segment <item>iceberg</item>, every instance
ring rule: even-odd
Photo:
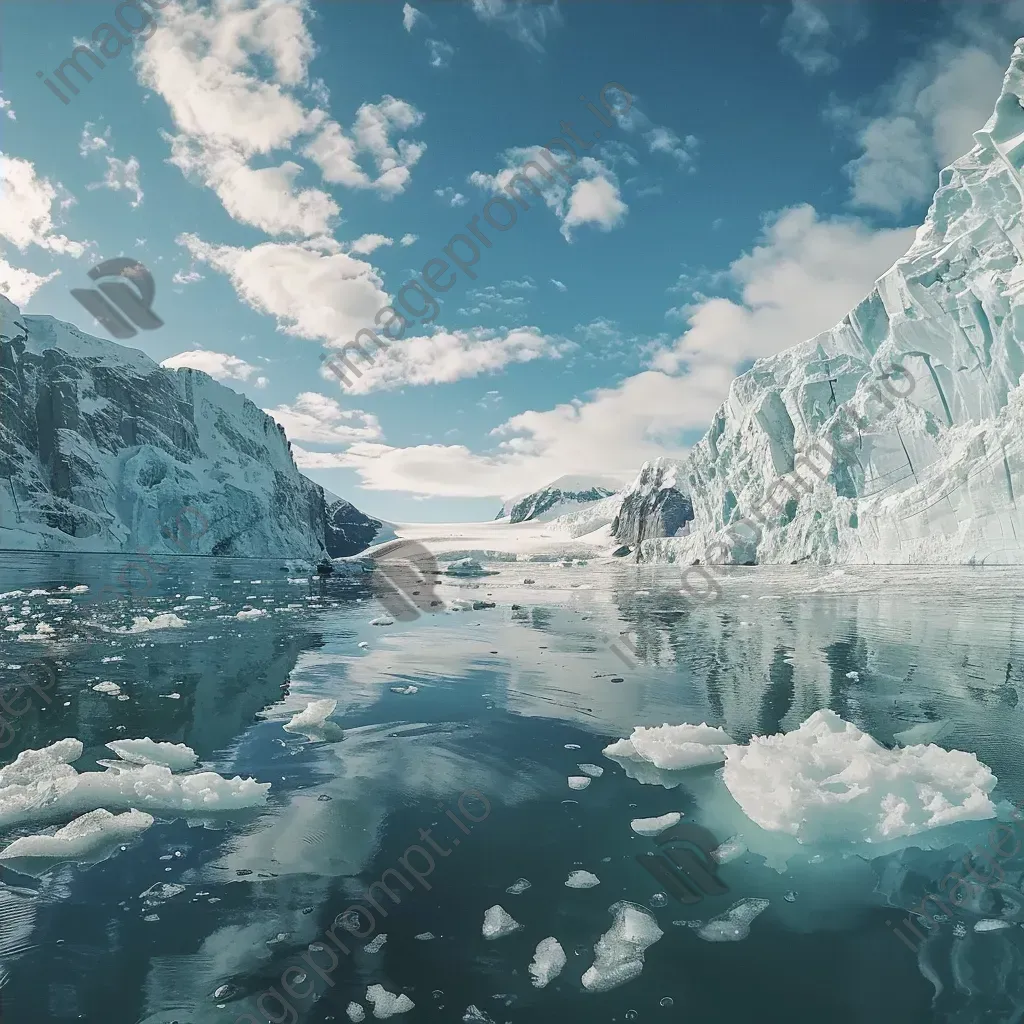
[[[528,967],[533,986],[537,988],[544,988],[561,973],[567,961],[566,954],[558,941],[553,937],[547,937],[538,943],[533,959]]]
[[[637,977],[642,973],[645,951],[662,937],[663,933],[652,914],[642,907],[621,900],[608,909],[614,916],[613,926],[596,942],[594,964],[582,975],[582,984],[589,992],[603,992],[625,983]]]
[[[522,928],[521,924],[516,921],[499,905],[494,905],[485,911],[482,934],[485,939],[492,940],[504,937]]]
[[[600,884],[600,880],[596,875],[584,870],[574,870],[569,875],[564,884],[567,887],[577,889],[584,889],[591,888]]]

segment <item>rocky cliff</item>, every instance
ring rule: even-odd
[[[138,351],[86,335],[75,327],[46,316],[26,316],[0,296],[0,548],[210,554],[221,555],[319,557],[332,548],[353,546],[329,526],[324,491],[298,471],[283,430],[253,403],[198,370],[163,368]]]

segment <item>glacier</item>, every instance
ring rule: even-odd
[[[343,557],[360,551],[387,528],[305,477],[298,469],[282,427],[250,401],[198,370],[163,368],[141,352],[85,334],[72,325],[47,316],[27,316],[0,295],[0,549],[250,556]]]
[[[1016,496],[1024,493],[1024,391],[1019,387],[1024,366],[1024,178],[1024,39],[1017,41],[993,115],[974,136],[976,146],[941,172],[933,201],[909,251],[880,277],[870,294],[832,329],[774,356],[763,358],[734,380],[707,433],[682,460],[662,459],[646,464],[623,496],[613,532],[621,543],[638,543],[640,560],[734,564],[812,562],[1018,564],[1024,560],[1024,522]],[[826,453],[822,471],[806,472],[815,452]]]

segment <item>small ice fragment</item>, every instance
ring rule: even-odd
[[[266,617],[268,613],[265,609],[242,609],[234,616],[237,620],[244,621],[248,621]]]
[[[594,778],[598,778],[602,776],[604,771],[604,767],[588,763],[578,764],[579,769],[583,774]]]
[[[531,887],[531,883],[526,878],[520,878],[505,890],[507,893],[517,895],[525,891]]]
[[[376,1019],[385,1019],[406,1012],[414,1008],[414,1002],[404,993],[396,995],[385,990],[382,985],[377,984],[368,987],[365,998],[367,1002],[373,1004],[373,1014]]]
[[[361,641],[363,642],[359,642],[357,646],[362,649],[366,649],[369,647],[369,643],[365,641]]]
[[[582,889],[591,888],[601,883],[596,875],[584,870],[575,870],[570,873],[564,885],[569,888]]]
[[[188,623],[175,614],[170,612],[157,614],[150,618],[143,616],[133,616],[133,626],[122,629],[114,629],[113,632],[129,634],[135,634],[170,628],[184,628]]]
[[[657,817],[632,819],[631,824],[631,829],[638,834],[649,837],[657,835],[678,823],[682,817],[681,812],[670,812]]]
[[[710,855],[718,864],[725,864],[737,858],[747,852],[747,847],[738,836],[731,838],[712,851]]]
[[[976,932],[985,932],[1001,930],[1012,927],[1013,922],[1001,919],[985,919],[975,922],[973,929]]]
[[[582,790],[590,786],[591,778],[587,776],[569,776],[567,780],[569,788],[575,790]]]
[[[120,694],[121,691],[119,685],[111,681],[103,681],[91,687],[93,690],[100,693],[115,695]]]
[[[465,1024],[495,1024],[494,1019],[474,1004],[470,1004],[463,1015],[462,1019]]]
[[[435,939],[434,934],[428,931],[426,932],[419,933],[414,936],[414,938],[419,941],[430,941]]]
[[[75,594],[87,593],[89,591],[89,587],[86,585],[78,585],[68,590],[68,593]]]
[[[846,673],[846,678],[853,680],[859,680],[860,676],[858,671],[852,670]]]
[[[523,927],[516,921],[499,905],[494,905],[485,911],[482,932],[484,938],[490,940],[498,939],[508,935]]]
[[[543,988],[559,975],[567,962],[566,954],[558,941],[553,937],[547,937],[538,943],[533,959],[528,968],[534,988]]]
[[[364,1020],[365,1016],[365,1011],[362,1005],[355,1002],[350,1002],[346,1008],[346,1013],[349,1018],[354,1024],[358,1024]]]
[[[371,954],[379,952],[387,942],[387,934],[380,934],[364,947],[364,951]]]
[[[789,903],[795,903],[798,894],[794,891],[787,891],[784,895],[784,900]]]
[[[394,620],[385,616],[380,616],[370,621],[368,625],[375,626],[389,626],[394,624]]]
[[[310,730],[322,730],[331,714],[336,710],[337,701],[332,698],[308,702],[304,710],[295,714],[290,721],[282,727],[287,731],[297,733],[305,733]]]
[[[124,761],[136,765],[154,764],[180,771],[194,768],[198,760],[196,753],[186,745],[154,741],[148,737],[142,739],[128,740],[118,740],[107,743],[106,747],[116,753]]]
[[[644,962],[644,953],[648,947],[660,939],[664,935],[652,914],[644,908],[621,900],[609,908],[614,917],[614,924],[598,941],[594,947],[595,956],[594,963],[582,976],[582,985],[590,992],[602,992],[614,988],[641,975]]]
[[[566,743],[568,744],[564,744],[564,749],[569,750],[577,750],[581,749],[579,744]]]
[[[418,692],[418,687],[414,685],[410,684],[405,686],[396,686],[390,687],[391,692],[403,695],[411,695]]]
[[[749,935],[751,922],[770,905],[768,900],[749,898],[737,902],[724,913],[712,919],[697,931],[698,937],[711,942],[740,941]]]
[[[655,727],[635,727],[630,736],[606,747],[602,752],[605,756],[615,759],[646,761],[663,770],[680,770],[722,762],[725,758],[725,751],[733,746],[735,741],[724,730],[706,724],[694,725],[685,723],[678,725],[665,724]]]

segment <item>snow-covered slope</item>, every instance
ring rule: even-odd
[[[976,147],[942,172],[931,208],[909,252],[879,279],[873,291],[832,330],[762,361],[735,380],[709,431],[676,469],[677,485],[692,499],[694,518],[685,537],[644,540],[643,558],[713,561],[983,562],[1024,562],[1024,389],[1019,387],[1024,363],[1024,40],[1019,40],[992,118],[975,135]],[[662,476],[646,467],[622,504],[653,496]],[[620,537],[654,536],[657,521],[628,529],[621,516]],[[825,471],[818,476],[798,456],[812,451],[825,452]],[[748,516],[765,520],[759,528],[740,525]]]
[[[0,548],[310,557],[325,553],[326,509],[323,490],[298,471],[282,428],[250,401],[195,369],[163,369],[141,352],[83,334],[73,326],[46,316],[26,316],[0,295]]]
[[[616,481],[604,478],[593,478],[567,475],[559,478],[538,491],[525,495],[521,495],[506,501],[496,517],[498,521],[506,518],[512,524],[540,519],[552,520],[583,505],[600,501],[613,495],[621,487]]]

